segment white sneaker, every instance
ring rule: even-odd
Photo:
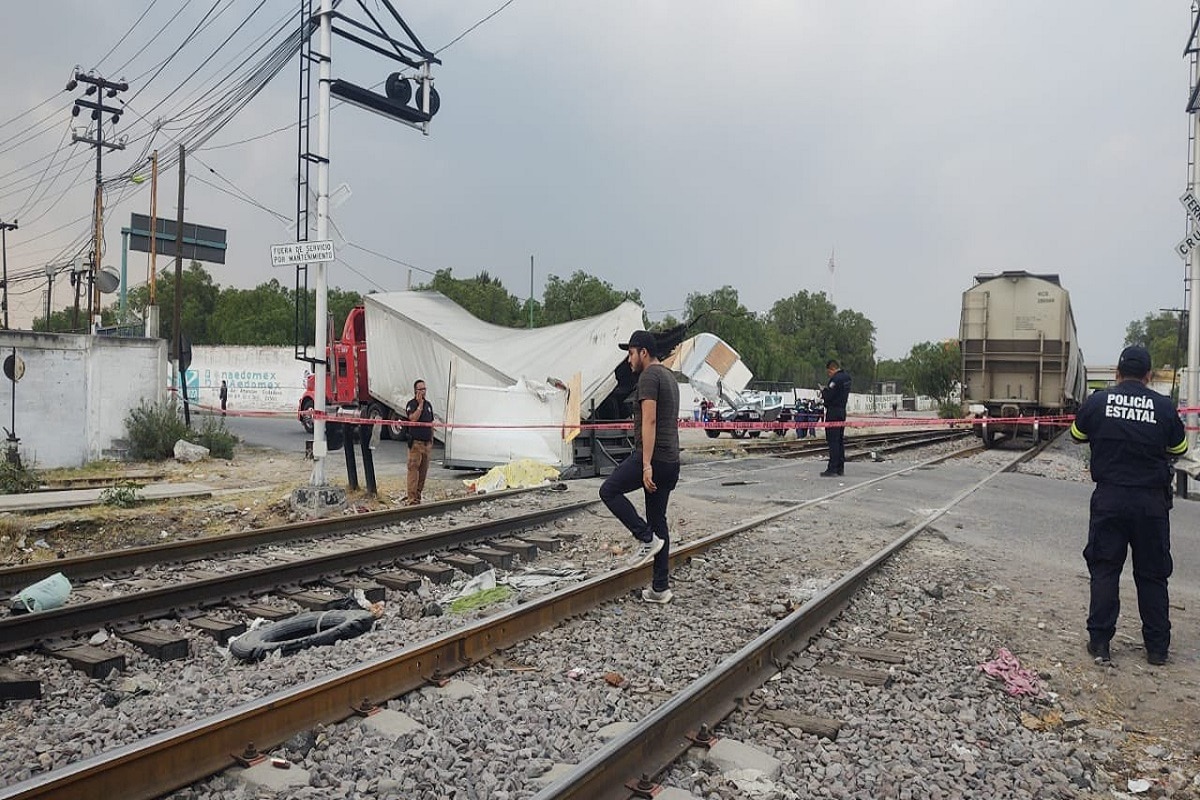
[[[630,566],[641,566],[651,562],[656,554],[663,548],[664,541],[655,534],[649,542],[644,542],[638,541],[638,545],[630,559]]]
[[[661,592],[650,589],[642,589],[642,597],[643,601],[650,603],[666,604],[671,602],[673,598],[673,591],[669,588]]]

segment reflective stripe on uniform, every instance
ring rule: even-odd
[[[1069,430],[1070,434],[1075,441],[1084,442],[1088,441],[1088,437],[1078,428],[1074,422],[1073,422]],[[1186,441],[1184,445],[1186,449]]]
[[[1168,453],[1176,456],[1181,455],[1188,450],[1188,440],[1185,438],[1176,445],[1167,449]]]

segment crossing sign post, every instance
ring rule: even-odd
[[[1180,201],[1186,210],[1193,223],[1193,229],[1175,248],[1176,252],[1186,261],[1190,253],[1200,242],[1200,203],[1190,189],[1180,197]]]

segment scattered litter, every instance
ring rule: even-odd
[[[95,646],[101,645],[107,642],[110,638],[108,632],[102,628],[89,638],[89,644]]]
[[[1007,649],[1002,647],[997,650],[996,656],[993,660],[979,665],[979,669],[990,677],[1004,681],[1006,692],[1013,696],[1038,696],[1041,691],[1038,677],[1034,672],[1021,666],[1018,658]]]
[[[1035,731],[1051,730],[1063,726],[1063,719],[1060,713],[1053,709],[1040,716],[1027,712],[1021,712],[1020,719],[1022,725],[1027,729]]]
[[[570,567],[544,568],[527,569],[508,576],[501,582],[519,590],[537,588],[549,585],[562,580],[572,580],[584,577],[586,573],[580,569]]]
[[[291,764],[288,760],[281,758],[273,757],[270,763],[274,768],[286,770],[291,768]]]
[[[451,613],[462,613],[480,608],[509,599],[514,593],[513,589],[507,586],[495,586],[489,589],[483,590],[467,596],[459,598],[449,603],[448,608]]]
[[[1143,793],[1149,790],[1151,786],[1150,780],[1142,779],[1129,779],[1127,785],[1129,791],[1134,794]]]
[[[462,481],[470,491],[481,493],[493,492],[508,488],[527,488],[551,483],[559,478],[559,470],[555,467],[537,462],[531,459],[521,459],[494,467],[481,477]]]
[[[57,608],[65,604],[72,588],[70,582],[61,572],[57,572],[25,588],[11,599],[11,610],[16,613],[38,612]]]
[[[579,680],[585,677],[587,673],[587,670],[580,668],[571,668],[566,674],[569,679],[575,680]]]
[[[361,588],[355,588],[350,595],[359,607],[372,613],[377,619],[382,617],[385,605],[383,601],[375,602],[369,601]]]
[[[625,678],[620,673],[613,671],[605,672],[604,679],[610,686],[618,687],[625,683]]]

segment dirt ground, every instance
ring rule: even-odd
[[[34,513],[0,514],[0,565],[19,564],[118,548],[159,543],[166,540],[217,534],[280,525],[298,519],[290,504],[292,490],[308,484],[312,463],[301,455],[238,444],[233,459],[212,459],[190,464],[175,462],[97,462],[82,470],[45,472],[46,479],[103,476],[117,482],[130,479],[135,484],[151,482],[192,482],[214,487],[210,498],[183,498],[123,508],[107,504]],[[404,467],[378,472],[378,496],[371,496],[362,491],[349,493],[347,514],[400,506],[406,495]],[[461,475],[436,477],[433,470],[425,487],[424,500],[438,500],[468,494]]]

